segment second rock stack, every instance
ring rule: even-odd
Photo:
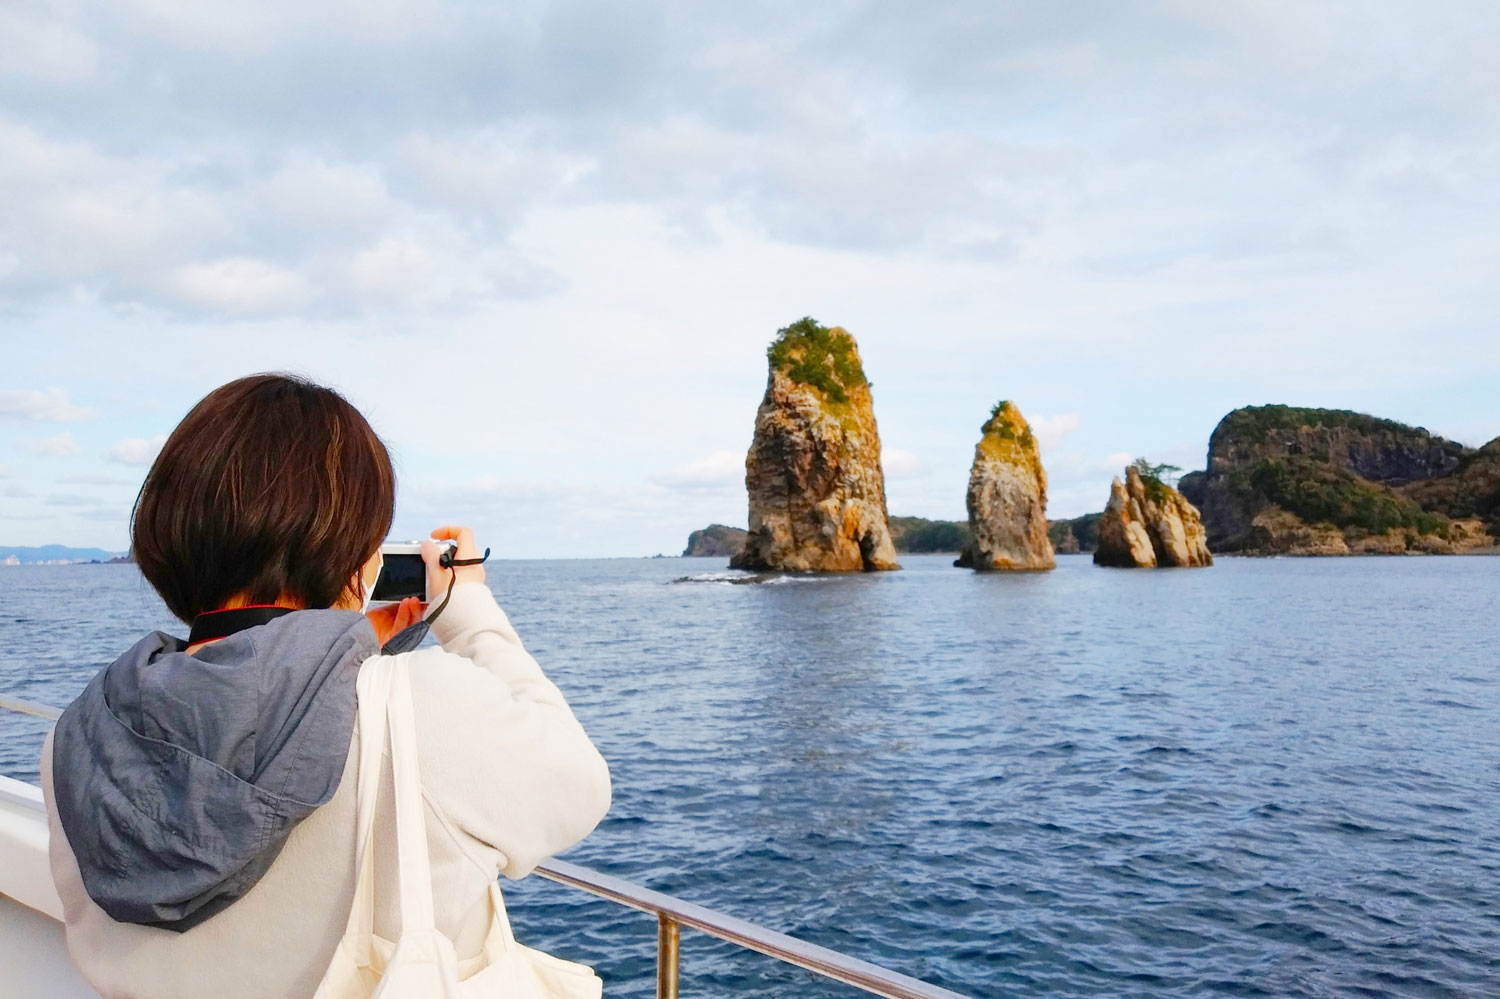
[[[1046,476],[1040,458],[1038,444],[1026,420],[1011,401],[1003,401],[993,408],[990,419],[982,427],[983,435],[976,446],[967,495],[967,503],[971,540],[954,565],[985,571],[1051,570],[1056,566],[1055,553],[1048,535],[1046,517]]]

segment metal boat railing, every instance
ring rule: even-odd
[[[678,999],[680,929],[686,927],[886,999],[967,999],[960,994],[691,902],[564,861],[553,859],[538,865],[534,872],[545,878],[657,917],[657,999]],[[61,709],[0,693],[0,708],[46,719],[57,719]]]

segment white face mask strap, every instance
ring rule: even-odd
[[[362,566],[359,577],[363,598],[361,610],[362,615],[368,613],[373,597],[374,586],[379,580],[380,573],[383,568],[383,553],[377,551],[377,568],[374,582],[367,585],[364,578],[364,572]]]

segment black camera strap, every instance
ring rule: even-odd
[[[418,647],[430,631],[431,623],[439,617],[449,604],[456,581],[456,568],[483,564],[490,556],[491,550],[487,547],[482,557],[465,559],[454,558],[454,549],[447,550],[440,554],[439,563],[450,570],[450,580],[443,601],[430,615],[414,623],[390,638],[381,649],[382,654],[393,655],[412,651]]]

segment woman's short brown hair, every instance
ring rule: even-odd
[[[286,597],[310,608],[329,608],[349,587],[350,581],[385,538],[393,519],[395,479],[387,449],[359,411],[335,391],[286,374],[259,374],[235,380],[211,392],[194,407],[169,436],[145,479],[132,515],[132,548],[136,562],[174,615],[189,623],[200,613],[220,608],[235,594],[245,594],[251,604],[270,604]]]

